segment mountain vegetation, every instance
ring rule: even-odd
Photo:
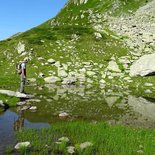
[[[116,89],[128,90],[129,89],[136,94],[154,97],[154,89],[149,87],[154,85],[154,77],[146,75],[151,75],[155,72],[153,57],[155,42],[154,23],[155,19],[154,16],[155,10],[153,6],[155,1],[141,0],[119,0],[115,1],[107,0],[101,1],[103,0],[69,0],[57,16],[34,28],[22,33],[19,33],[7,39],[0,42],[0,85],[10,87],[13,85],[16,86],[19,80],[16,72],[15,67],[18,62],[26,57],[30,61],[27,65],[28,75],[29,82],[42,83],[70,84],[83,85],[97,85],[101,87],[116,87]]]
[[[3,85],[6,79],[10,83],[16,83],[18,78],[16,77],[15,70],[15,66],[19,61],[26,57],[30,60],[28,64],[28,78],[35,78],[37,82],[58,83],[92,84],[99,85],[114,85],[121,86],[122,88],[136,87],[142,92],[145,82],[150,83],[154,82],[154,77],[133,77],[129,76],[130,72],[130,67],[133,63],[135,61],[145,54],[153,53],[154,47],[154,34],[152,33],[148,34],[145,23],[147,22],[153,23],[154,19],[152,13],[155,9],[151,6],[154,1],[138,0],[119,0],[115,1],[107,0],[102,1],[94,0],[70,0],[59,13],[57,16],[36,27],[7,39],[0,42],[0,66],[1,77],[0,84]],[[137,31],[140,29],[139,24],[144,25],[143,31]],[[142,41],[143,44],[140,44],[141,41],[138,35],[144,37]],[[148,36],[152,36],[152,41],[147,41],[149,40]],[[151,9],[148,11],[148,6]],[[138,41],[134,41],[133,38]]]

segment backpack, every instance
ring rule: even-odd
[[[18,74],[20,75],[22,73],[21,66],[22,62],[18,62],[20,63],[16,64],[16,69]]]

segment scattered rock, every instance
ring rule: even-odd
[[[61,77],[67,77],[68,75],[66,71],[64,70],[62,69],[64,68],[58,68],[58,76]]]
[[[30,102],[35,102],[40,103],[42,101],[39,99],[29,99],[25,101]]]
[[[26,101],[21,101],[23,102],[17,102],[17,106],[22,106],[26,104]]]
[[[62,137],[58,139],[58,141],[65,142],[69,142],[69,138],[67,137]]]
[[[94,34],[97,40],[98,39],[102,39],[102,36],[99,32],[95,32]]]
[[[105,80],[101,79],[99,82],[103,84],[107,83],[106,82]]]
[[[75,84],[77,80],[77,78],[75,77],[68,77],[63,79],[62,84],[69,85]]]
[[[140,154],[144,154],[144,151],[142,150],[138,150],[137,153]]]
[[[83,65],[87,66],[91,66],[92,64],[92,62],[82,62]]]
[[[5,107],[5,105],[3,101],[1,99],[0,101],[0,107]]]
[[[24,106],[19,109],[22,111],[28,110],[30,106]]]
[[[146,83],[145,82],[144,86],[150,87],[154,85],[151,83]]]
[[[89,142],[85,142],[80,144],[80,149],[82,150],[87,148],[93,146],[93,143]]]
[[[48,77],[44,78],[45,82],[48,83],[53,83],[60,82],[62,80],[60,78],[55,76],[50,76],[52,77]]]
[[[120,71],[119,67],[116,62],[112,60],[113,61],[110,61],[107,67],[108,70],[116,72],[121,72],[121,69]]]
[[[39,77],[43,78],[45,75],[45,74],[40,72],[39,75]]]
[[[70,154],[74,154],[75,152],[75,147],[73,146],[68,146],[67,148],[67,152]]]
[[[147,93],[151,93],[153,92],[149,89],[148,89],[143,92]]]
[[[67,117],[70,115],[68,113],[64,112],[63,112],[59,114],[59,117],[64,117],[62,118]]]
[[[87,71],[87,75],[90,76],[96,75],[96,73],[92,71]]]
[[[53,64],[56,62],[54,59],[51,58],[47,60],[48,63]]]
[[[26,148],[30,147],[30,142],[26,141],[28,142],[21,142],[16,144],[14,148],[18,150],[19,149],[23,147],[27,147]]]
[[[32,83],[35,83],[36,81],[36,79],[34,78],[29,78],[26,80]]]
[[[37,107],[35,106],[33,106],[28,109],[32,110],[37,110]]]

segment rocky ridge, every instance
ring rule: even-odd
[[[130,15],[123,15],[120,17],[114,17],[108,16],[109,25],[112,31],[116,32],[117,34],[120,38],[124,35],[123,41],[126,47],[130,49],[130,59],[127,60],[131,62],[130,64],[134,61],[145,55],[151,54],[154,53],[155,45],[155,31],[154,33],[155,25],[155,21],[154,14],[155,16],[155,11],[154,4],[155,6],[155,1],[153,0],[153,1],[140,8],[135,12],[131,12]],[[145,62],[149,62],[151,60],[148,58],[146,59],[140,59],[144,61],[140,61],[143,65],[138,64],[136,61],[137,65],[132,65],[130,69],[130,75],[134,76],[137,75],[146,75],[151,73],[155,71],[153,68],[154,64],[149,63],[145,63]],[[148,73],[143,74],[144,70],[140,68],[145,68],[145,70],[151,70],[146,72]],[[135,74],[132,73],[135,72]],[[150,57],[151,58],[152,54]]]

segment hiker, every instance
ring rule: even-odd
[[[26,80],[26,64],[28,60],[28,58],[24,58],[24,60],[19,62],[17,69],[17,71],[20,76],[20,81],[21,79],[20,86],[20,93],[24,93],[24,88]]]

